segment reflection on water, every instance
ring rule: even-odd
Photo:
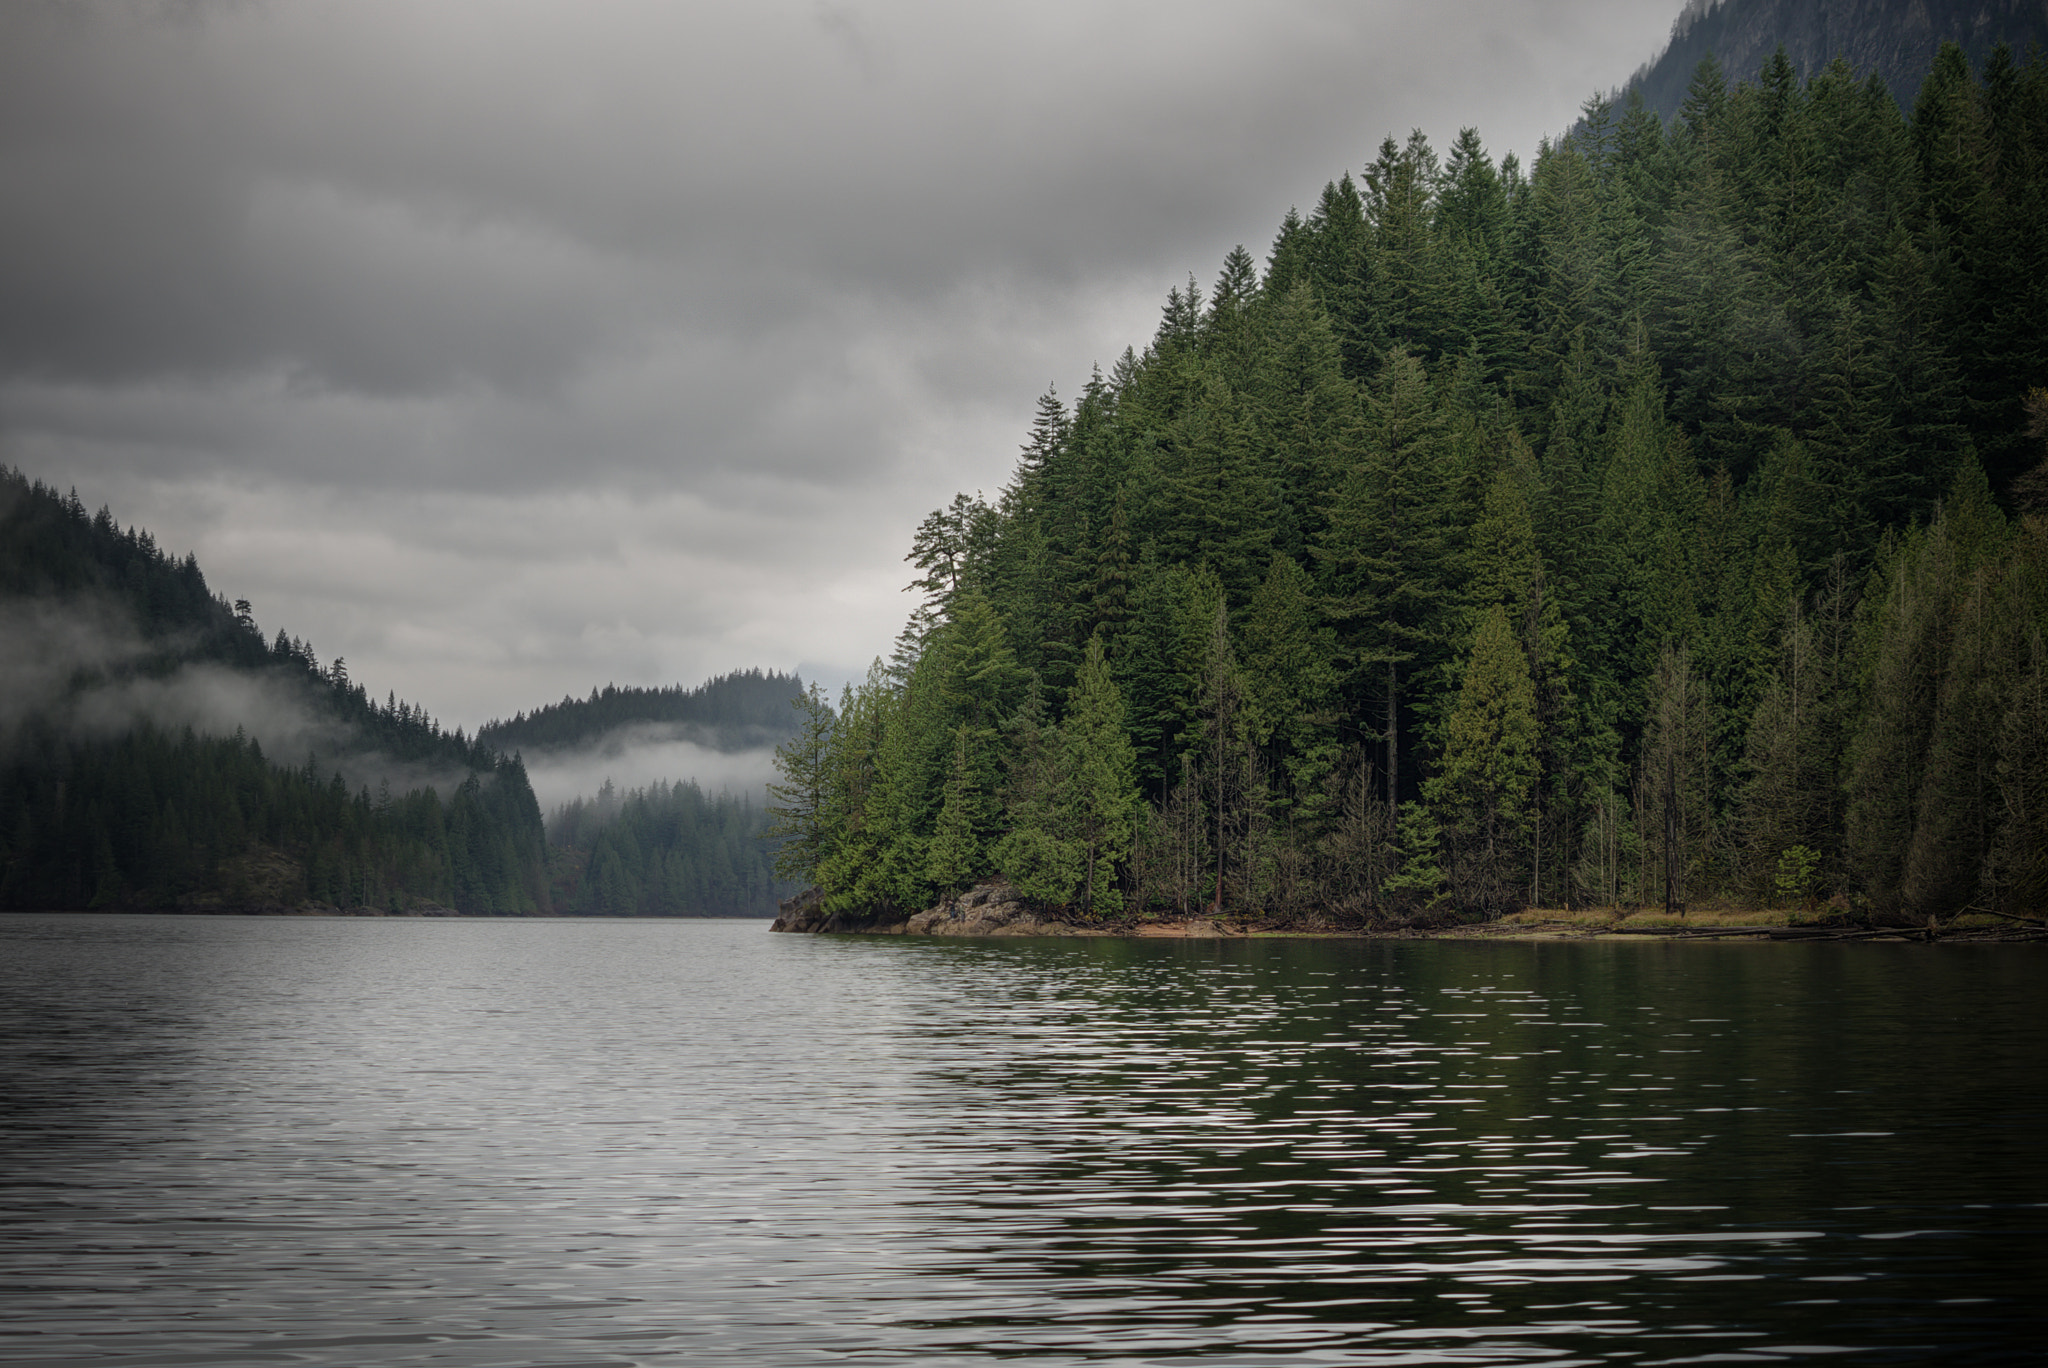
[[[0,934],[0,1360],[52,1364],[797,1364],[851,1360],[1398,1364],[2026,1359],[2048,1338],[2044,1083],[2048,958],[2032,947],[1427,943],[955,943],[769,936],[760,923],[489,922],[7,917]]]

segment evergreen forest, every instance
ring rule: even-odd
[[[521,762],[389,695],[381,704],[349,677],[344,659],[322,665],[309,644],[281,632],[266,644],[245,600],[231,605],[211,593],[195,559],[167,556],[148,533],[119,527],[106,507],[90,515],[78,499],[0,467],[0,637],[10,658],[0,722],[0,908],[250,910],[303,906],[408,911],[427,905],[471,914],[549,911],[541,815]],[[177,679],[197,666],[261,683],[266,698],[319,734],[346,740],[346,755],[272,756],[240,728],[227,735],[166,727],[142,712],[98,717],[91,706],[128,684]],[[66,640],[83,649],[64,661],[46,694],[26,688],[35,650],[49,642],[28,629],[36,612],[94,626]],[[395,791],[348,785],[338,765],[353,760],[444,779]]]
[[[725,752],[765,749],[783,742],[792,730],[790,699],[803,691],[802,681],[792,675],[754,669],[718,676],[687,690],[679,684],[662,688],[621,687],[610,683],[581,700],[570,698],[479,727],[478,741],[502,750],[534,752],[585,747],[615,731],[650,725],[667,728],[674,738]]]
[[[1860,74],[1879,77],[1902,105],[1911,103],[1926,72],[1929,55],[1945,40],[1957,43],[1974,64],[1988,61],[2001,42],[2022,53],[2032,44],[2048,42],[2048,12],[2032,0],[1764,0],[1688,0],[1673,22],[1669,44],[1627,82],[1655,112],[1669,119],[1679,111],[1698,63],[1711,54],[1727,69],[1746,72],[1759,68],[1780,45],[1801,73],[1816,71],[1836,57],[1844,59]]]
[[[551,904],[557,913],[626,916],[773,916],[777,901],[795,889],[775,873],[773,843],[763,839],[768,816],[756,800],[725,792],[705,793],[694,781],[660,782],[621,793],[608,778],[596,794],[560,805],[546,818]],[[767,750],[788,738],[796,724],[790,702],[804,691],[802,681],[792,675],[753,669],[716,676],[695,687],[640,688],[612,685],[479,727],[478,740],[504,750],[520,750],[536,759],[588,750],[607,755],[645,741],[680,741],[727,753]]]
[[[547,819],[555,912],[615,916],[772,916],[778,900],[796,890],[776,876],[774,847],[763,840],[766,813],[750,798],[723,792],[706,795],[695,782],[658,783],[620,793],[608,780],[593,799],[578,798],[558,807]],[[790,709],[785,696],[779,708],[786,718]]]
[[[1067,401],[1045,394],[1011,479],[993,501],[961,495],[922,522],[908,553],[921,603],[891,656],[835,701],[807,690],[770,805],[784,874],[817,885],[827,907],[868,915],[917,909],[995,877],[1083,917],[1197,910],[1249,916],[1494,916],[1524,905],[1767,903],[1914,919],[2048,906],[2048,351],[2048,61],[1998,48],[1979,68],[1948,44],[1905,111],[1882,80],[1837,61],[1802,79],[1782,50],[1739,83],[1705,59],[1668,123],[1638,98],[1590,100],[1570,135],[1496,162],[1471,128],[1440,152],[1421,134],[1383,141],[1369,164],[1283,219],[1262,264],[1235,249],[1211,284],[1171,290],[1156,332]]]

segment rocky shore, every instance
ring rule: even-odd
[[[770,928],[777,932],[970,937],[1118,937],[1215,939],[1278,934],[1351,936],[1399,933],[1385,927],[1378,931],[1328,918],[1300,918],[1281,923],[1267,921],[1247,922],[1203,916],[1090,919],[1030,901],[1005,882],[984,883],[922,911],[906,914],[828,912],[815,888],[780,903],[781,913]]]
[[[2048,940],[2048,922],[2019,918],[1965,917],[1937,925],[1900,920],[1887,924],[1836,916],[1802,920],[1794,913],[1732,908],[1703,909],[1674,919],[1658,909],[1528,910],[1485,923],[1426,917],[1405,921],[1314,915],[1288,918],[1128,917],[1089,919],[1029,901],[1005,883],[985,883],[912,914],[830,912],[816,888],[783,902],[771,930],[791,933],[980,937],[1102,937],[1208,939],[1271,937],[1406,939],[1612,940],[1656,938],[1669,940],[2003,942]]]
[[[1062,936],[1088,933],[1083,927],[1025,899],[1006,884],[984,884],[926,910],[903,916],[826,911],[822,897],[815,888],[780,903],[780,913],[770,929],[777,932],[965,936]]]

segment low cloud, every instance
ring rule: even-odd
[[[322,778],[338,771],[351,789],[387,787],[396,793],[429,786],[445,795],[469,776],[466,769],[401,760],[377,749],[355,726],[327,712],[314,684],[285,670],[238,670],[207,661],[178,663],[160,671],[149,667],[172,658],[181,643],[175,638],[145,638],[122,606],[94,594],[0,602],[0,761],[11,754],[26,726],[46,727],[67,740],[103,743],[145,724],[174,735],[187,728],[200,735],[228,737],[239,732],[255,741],[272,763],[298,767],[312,757]]]
[[[0,760],[9,754],[19,729],[33,718],[51,715],[81,676],[92,677],[140,659],[151,651],[128,616],[110,604],[92,597],[0,600]]]
[[[129,678],[88,689],[68,702],[64,716],[72,733],[88,739],[111,739],[144,722],[173,734],[187,727],[200,735],[229,736],[239,731],[255,741],[274,765],[301,766],[311,760],[322,779],[337,771],[351,790],[388,788],[396,795],[417,788],[432,788],[445,797],[469,776],[466,768],[401,760],[370,745],[356,727],[323,712],[310,685],[283,673],[239,671],[208,663],[185,664],[163,678]]]
[[[549,811],[576,798],[592,798],[608,780],[622,792],[656,783],[693,782],[708,793],[724,792],[747,797],[758,806],[765,801],[765,787],[775,775],[773,747],[733,751],[715,749],[684,736],[684,729],[668,724],[642,724],[613,730],[589,745],[572,749],[528,751],[521,756],[543,811]]]

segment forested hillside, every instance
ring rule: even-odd
[[[778,902],[795,888],[775,875],[773,846],[763,839],[765,815],[752,797],[727,793],[705,794],[695,782],[659,783],[622,793],[607,781],[593,799],[579,798],[557,808],[547,819],[557,912],[619,916],[773,916]]]
[[[692,689],[677,685],[654,689],[606,685],[582,701],[569,697],[479,728],[478,741],[506,750],[564,749],[584,746],[625,728],[661,726],[672,738],[727,752],[772,747],[790,736],[793,724],[790,702],[804,688],[797,677],[756,669],[716,677]]]
[[[211,593],[195,560],[168,557],[146,532],[120,529],[107,509],[89,515],[80,501],[0,467],[0,820],[0,908],[269,908],[321,905],[401,910],[432,903],[470,913],[547,911],[541,815],[521,765],[390,695],[381,705],[348,676],[344,660],[321,665],[309,644],[280,632],[266,644],[245,601],[231,606]],[[264,729],[319,747],[312,755],[267,755],[252,732]],[[417,780],[349,785],[342,770]]]
[[[1497,913],[1523,903],[1785,901],[1912,917],[2048,904],[2048,478],[2039,467],[2048,412],[2048,64],[1996,51],[1979,74],[1955,46],[1943,48],[1906,117],[1883,82],[1834,62],[1802,82],[1782,51],[1734,89],[1704,63],[1669,126],[1640,102],[1589,105],[1579,129],[1523,166],[1490,158],[1471,129],[1442,154],[1414,134],[1283,221],[1263,266],[1234,250],[1211,287],[1172,290],[1156,335],[1067,403],[1046,395],[1012,480],[993,505],[962,497],[924,521],[910,553],[926,603],[888,662],[832,705],[814,689],[774,794],[785,870],[816,882],[839,910],[914,909],[991,875],[1081,912],[1210,906],[1228,912]]]
[[[533,759],[539,777],[564,756],[586,756],[578,768],[637,764],[644,775],[648,757],[664,757],[682,769],[682,777],[620,792],[607,777],[596,793],[557,807],[547,819],[553,906],[561,913],[670,916],[769,916],[794,886],[778,879],[755,778],[756,796],[704,790],[689,775],[690,753],[663,749],[678,742],[728,754],[765,751],[792,735],[797,716],[791,705],[804,686],[795,676],[755,669],[715,677],[694,688],[606,687],[479,728],[479,740],[503,749],[519,749]]]
[[[1814,73],[1839,57],[1859,72],[1878,76],[1902,105],[1910,106],[1928,65],[1943,43],[1954,42],[1980,67],[2002,43],[2023,56],[2032,44],[2048,44],[2048,10],[2036,0],[1690,0],[1674,24],[1671,41],[1659,57],[1639,70],[1629,84],[1652,110],[1667,118],[1678,113],[1698,64],[1711,55],[1726,72],[1755,72],[1781,45],[1800,74]]]

